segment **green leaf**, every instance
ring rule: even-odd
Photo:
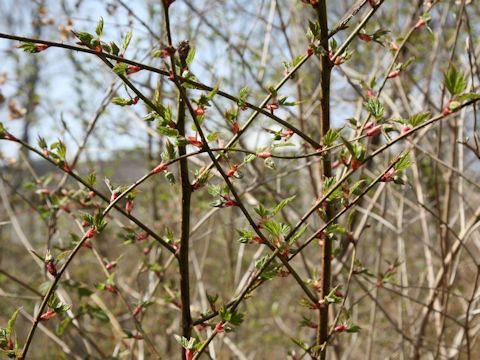
[[[111,47],[109,47],[111,46],[105,43],[101,43],[103,44],[101,45],[104,51],[108,53],[111,53],[112,51]]]
[[[14,312],[8,321],[7,326],[7,332],[9,335],[12,331],[14,326],[19,312],[20,312],[21,308],[19,308]]]
[[[105,312],[104,310],[97,306],[90,306],[89,304],[89,315],[92,316],[97,319],[104,323],[109,323],[110,319],[109,321],[108,315]]]
[[[47,303],[48,307],[55,309],[59,306],[61,306],[60,300],[56,295],[52,294],[49,299]]]
[[[361,329],[361,327],[357,325],[354,324],[350,325],[347,329],[347,333],[356,333],[360,331]]]
[[[126,50],[131,40],[132,34],[132,30],[130,30],[126,35],[123,41],[122,46],[123,49]]]
[[[78,287],[77,290],[77,294],[79,297],[79,298],[83,297],[87,297],[94,293],[93,292],[93,291],[85,287]]]
[[[118,97],[114,97],[112,100],[112,103],[122,106],[126,106],[134,104],[132,99],[126,99]]]
[[[248,93],[248,86],[246,86],[242,88],[239,93],[239,100],[237,102],[238,106],[243,106],[245,103]]]
[[[266,231],[274,237],[277,237],[281,235],[282,233],[282,227],[280,223],[276,223],[276,222],[270,219],[266,219],[262,221],[262,225]]]
[[[61,305],[54,309],[57,312],[63,313],[68,311],[71,307],[71,305],[69,304],[61,304]]]
[[[194,74],[190,71],[189,70],[186,70],[182,73],[182,77],[189,80],[194,81],[195,81],[196,83],[197,79]],[[195,86],[185,82],[183,82],[182,85],[183,86],[187,88],[195,88]]]
[[[207,96],[208,100],[212,100],[214,96],[215,96],[218,91],[219,87],[219,83],[217,83],[210,93]]]
[[[290,338],[292,342],[293,342],[298,346],[304,350],[308,352],[309,350],[309,346],[305,343],[302,341],[298,339],[292,338]]]
[[[233,325],[236,326],[240,325],[243,322],[244,314],[235,312],[233,312],[231,316],[229,321],[228,322]]]
[[[78,33],[77,32],[73,32],[82,43],[87,46],[90,46],[90,44],[94,37],[90,34],[86,32],[82,32]]]
[[[369,97],[367,104],[366,102],[366,107],[369,112],[378,120],[382,120],[384,112],[384,108],[383,106],[377,98],[373,97]]]
[[[96,177],[95,173],[93,171],[91,174],[87,175],[86,179],[86,183],[90,186],[94,186],[95,185],[97,180]]]
[[[112,71],[116,73],[118,75],[125,75],[127,71],[128,67],[128,65],[124,63],[117,63],[112,69]]]
[[[51,149],[55,149],[57,150],[57,154],[60,158],[64,158],[66,154],[66,147],[64,143],[60,141],[59,141],[57,142],[56,142],[51,145]]]
[[[265,208],[261,203],[259,206],[259,208],[254,208],[254,211],[261,217],[267,216],[270,215],[270,211],[266,209]]]
[[[168,127],[158,126],[157,128],[157,132],[163,135],[170,137],[177,138],[179,135],[179,133],[177,129],[173,129]]]
[[[464,79],[464,75],[463,73],[459,73],[457,69],[453,64],[449,72],[447,73],[444,72],[444,85],[451,94],[452,96],[457,95],[463,92],[466,86],[466,83]]]
[[[396,66],[396,69],[401,70],[399,71],[403,71],[415,60],[415,56],[414,58],[413,56],[409,58],[405,64],[401,63]]]
[[[457,98],[457,101],[461,102],[466,100],[475,99],[480,99],[480,94],[476,93],[469,93],[462,95]]]
[[[273,159],[270,157],[271,158],[266,158],[264,161],[265,166],[270,169],[272,170],[276,170],[277,168],[275,163]]]
[[[288,198],[280,202],[272,211],[272,212],[274,216],[281,210],[290,202],[295,199],[296,195],[293,196]]]
[[[286,143],[281,143],[275,144],[272,146],[272,150],[273,149],[281,147],[290,146],[295,146],[295,144],[288,142]]]
[[[3,123],[0,122],[0,139],[1,139],[5,138],[6,134],[6,131],[4,127]]]
[[[336,129],[334,129],[330,128],[325,136],[324,135],[323,144],[328,147],[332,145],[339,137],[342,130],[343,130],[343,126],[342,128]]]
[[[279,105],[288,106],[293,106],[297,105],[301,103],[301,101],[297,101],[289,102],[286,101],[288,97],[287,96],[283,96],[279,98],[277,98],[277,102]]]
[[[290,240],[289,243],[291,246],[296,241],[303,235],[307,228],[308,228],[309,224],[306,224],[301,230],[296,233],[295,234]]]
[[[347,232],[347,230],[340,225],[338,224],[332,224],[328,226],[326,230],[329,232],[337,234],[346,234]]]
[[[194,345],[196,341],[196,339],[194,338],[190,338],[190,340],[189,340],[182,336],[174,334],[175,339],[180,345],[186,349],[194,349],[195,346]]]
[[[217,140],[218,136],[218,131],[214,132],[211,132],[213,133],[208,134],[207,138],[208,142],[210,142],[216,140]]]
[[[176,182],[174,174],[170,172],[166,172],[165,175],[165,177],[170,184],[170,185],[174,185]]]
[[[118,56],[120,51],[120,50],[116,44],[114,43],[116,42],[111,41],[110,43],[111,53],[114,55]]]
[[[341,139],[343,143],[346,147],[349,153],[350,153],[353,157],[355,153],[354,148],[351,142],[342,136],[340,136]]]
[[[98,23],[95,31],[99,38],[102,34],[104,22],[102,16]]]
[[[307,55],[302,54],[300,55],[298,55],[293,61],[293,65],[294,67],[300,63],[306,56]]]
[[[66,318],[59,323],[58,323],[56,327],[55,332],[57,336],[62,336],[64,333],[67,327],[70,323],[72,320],[70,317],[66,317]]]
[[[207,187],[208,193],[212,195],[213,197],[217,197],[221,195],[222,194],[222,190],[221,186],[217,185],[208,185]]]
[[[191,46],[190,50],[186,59],[187,66],[188,65],[190,65],[193,61],[195,54],[195,47],[193,46]]]
[[[338,286],[336,287],[330,291],[330,292],[325,298],[327,304],[338,303],[336,304],[342,303],[342,298],[337,296],[336,294],[335,294],[338,289]]]
[[[349,214],[347,220],[347,224],[350,225],[351,225],[354,218],[355,214],[357,210],[354,207],[351,212]]]
[[[43,257],[39,254],[33,249],[30,249],[30,250],[32,253],[33,254],[42,261],[43,264],[46,261],[44,257]]]
[[[247,243],[252,240],[253,236],[254,236],[254,232],[250,230],[236,230],[240,237],[238,241],[241,243]]]
[[[17,47],[23,49],[25,52],[30,53],[39,53],[37,45],[34,43],[28,42],[24,42],[26,43],[23,43],[19,46]]]
[[[310,32],[313,36],[315,38],[319,38],[321,33],[321,31],[320,24],[317,22],[313,22],[309,20],[308,23]]]
[[[406,169],[411,165],[414,163],[410,161],[409,160],[410,152],[407,152],[397,161],[393,167],[396,172],[398,172],[402,171]]]
[[[56,260],[57,262],[61,260],[71,252],[70,250],[66,250],[68,251],[64,251],[59,254],[56,258]]]
[[[449,110],[453,111],[454,112],[458,110],[461,106],[461,103],[457,101],[451,101],[449,105]]]
[[[414,127],[415,127],[423,123],[431,116],[432,112],[430,110],[429,112],[425,112],[416,114],[411,117],[410,116],[409,123]]]
[[[356,191],[360,185],[364,183],[366,181],[363,179],[358,181],[350,188],[350,193],[352,193],[356,195],[359,195],[356,192]]]
[[[245,163],[245,164],[252,161],[257,157],[256,154],[250,154],[246,156],[245,157],[243,163]]]

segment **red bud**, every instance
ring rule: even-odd
[[[163,171],[167,169],[167,165],[163,163],[162,163],[153,169],[153,173],[158,173]]]
[[[339,325],[334,328],[334,332],[345,332],[347,330],[345,326],[346,325]]]
[[[127,201],[125,207],[125,211],[128,213],[126,214],[130,214],[133,208],[133,201]]]
[[[362,162],[358,160],[357,160],[352,157],[351,162],[352,170],[357,170],[362,164]]]
[[[89,229],[85,236],[87,239],[88,237],[88,239],[93,237],[99,233],[93,228],[92,228],[90,229]]]
[[[190,349],[186,349],[185,352],[185,354],[186,360],[192,360],[194,356],[194,351]]]
[[[223,327],[223,323],[221,322],[220,322],[216,324],[215,328],[215,332],[218,333],[223,332],[225,331]]]
[[[127,75],[135,73],[143,69],[141,69],[141,68],[135,65],[128,65],[126,73]]]
[[[363,33],[359,33],[358,36],[360,39],[366,42],[369,42],[373,39],[367,34]]]
[[[382,125],[378,125],[374,127],[365,134],[368,136],[372,136],[379,133],[382,129]]]
[[[260,158],[265,159],[271,157],[272,155],[270,151],[266,151],[258,153],[257,152],[257,156]]]
[[[394,78],[400,75],[400,70],[393,70],[393,71],[389,73],[391,74],[388,74],[387,78]]]
[[[40,316],[40,321],[48,321],[49,319],[55,315],[55,311],[51,310],[48,311]]]
[[[426,22],[425,23],[425,19],[421,18],[423,19],[421,19],[415,24],[414,28],[417,29],[418,29],[424,26]]]
[[[49,273],[53,276],[55,276],[57,275],[57,271],[55,265],[52,261],[47,261],[46,264],[47,269]]]
[[[140,305],[139,305],[134,309],[133,314],[134,316],[138,315],[142,310],[144,308]]]
[[[111,285],[106,285],[105,287],[105,291],[106,290],[111,293],[116,293],[116,289]]]

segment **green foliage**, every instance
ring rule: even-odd
[[[238,240],[241,243],[249,243],[252,239],[254,235],[254,232],[251,230],[236,230],[240,237]]]
[[[461,94],[466,88],[466,83],[464,79],[464,74],[458,72],[457,68],[453,65],[452,65],[449,72],[444,72],[444,85],[450,93],[453,96]]]
[[[268,258],[266,255],[265,257],[263,257],[255,263],[255,268],[258,270],[264,266],[266,267],[264,269],[260,275],[260,279],[265,280],[270,280],[274,278],[278,273],[278,271],[276,263],[272,261],[267,265],[265,266],[265,264]]]
[[[396,172],[398,172],[402,171],[406,169],[411,165],[414,163],[410,161],[409,160],[410,152],[408,152],[403,155],[400,158],[394,165],[393,167]]]
[[[98,21],[96,29],[95,31],[98,37],[101,37],[103,29],[104,22],[102,17],[101,19],[100,17],[99,23]]]
[[[359,160],[359,161],[363,160],[363,158],[365,154],[365,145],[364,145],[360,143],[353,143],[351,142],[347,139],[342,136],[340,136],[341,139],[348,151],[352,156],[355,160]]]
[[[78,32],[73,32],[82,43],[87,46],[90,47],[91,42],[94,38],[94,36],[86,32],[82,32],[76,33]]]
[[[20,48],[24,50],[25,52],[30,53],[39,53],[37,45],[34,43],[29,42],[25,42],[18,46],[18,48]]]
[[[384,107],[376,97],[369,97],[368,102],[365,104],[367,109],[373,117],[374,116],[379,122],[383,117],[384,111]]]
[[[128,65],[124,63],[117,63],[112,69],[113,72],[118,75],[126,75],[128,67]]]
[[[430,111],[428,112],[424,112],[416,114],[410,117],[408,122],[414,127],[415,127],[422,124],[423,123],[431,116],[432,112]]]
[[[343,127],[336,129],[330,128],[323,138],[323,144],[328,147],[334,144],[338,139],[340,135],[343,130]]]
[[[289,245],[291,245],[295,243],[305,232],[309,226],[309,224],[306,224],[302,229],[294,234],[289,241]]]
[[[266,219],[262,221],[262,225],[267,232],[274,237],[279,237],[279,236],[288,234],[290,227],[289,225],[281,223],[278,223],[273,220],[269,219]]]
[[[47,303],[48,307],[55,311],[57,313],[63,313],[67,311],[71,308],[71,305],[62,303],[58,297],[56,295],[52,294],[49,299]]]
[[[461,102],[466,100],[479,99],[480,99],[480,94],[476,93],[469,93],[462,95],[457,98],[458,101]]]
[[[125,36],[125,37],[122,43],[122,47],[125,51],[130,43],[132,36],[132,31],[134,30],[130,30]]]
[[[179,137],[179,133],[177,129],[172,128],[163,126],[158,126],[157,128],[157,132],[160,134],[170,137],[175,138]]]
[[[236,326],[240,325],[243,321],[244,317],[244,314],[233,311],[229,308],[224,308],[219,311],[219,314],[223,321],[235,326]]]
[[[272,170],[276,170],[277,168],[277,167],[274,160],[270,157],[265,159],[264,160],[264,165],[268,168]]]
[[[183,348],[188,349],[195,349],[195,345],[196,339],[194,338],[186,339],[185,337],[178,335],[175,334],[174,337],[175,339]]]
[[[245,86],[240,90],[237,103],[238,106],[241,107],[245,104],[248,93],[248,86]]]
[[[118,97],[114,97],[112,100],[112,103],[122,106],[128,106],[134,104],[133,99],[126,99]]]
[[[272,211],[273,216],[274,216],[280,211],[289,203],[293,200],[295,199],[296,195],[293,196],[288,198],[280,202]]]
[[[193,62],[195,54],[195,47],[193,46],[191,46],[188,54],[186,60],[186,64],[189,65]]]

